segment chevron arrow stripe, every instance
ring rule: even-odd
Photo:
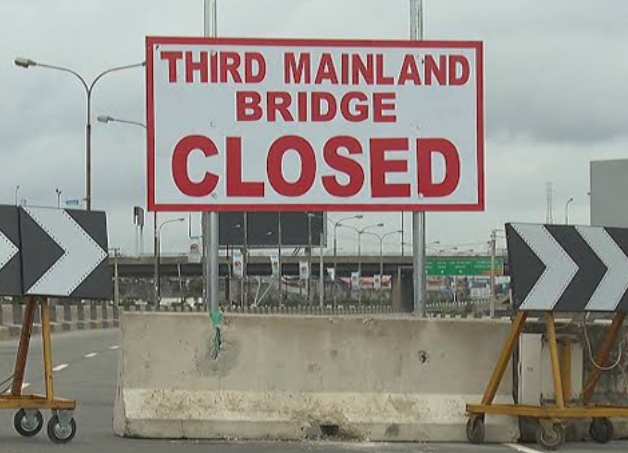
[[[525,224],[512,224],[513,228],[543,263],[545,269],[530,291],[525,296],[519,307],[520,310],[552,310],[578,271],[577,265],[543,225]]]
[[[526,224],[506,224],[514,303],[518,310],[529,310],[567,312],[596,311],[605,312],[628,311],[628,229],[581,226]]]
[[[96,268],[108,255],[80,225],[64,210],[59,209],[37,208],[24,207],[24,210],[39,226],[62,250],[62,254],[29,288],[25,288],[25,294],[36,295],[64,296],[69,297],[76,289]]]
[[[19,250],[17,246],[4,234],[0,230],[0,269],[4,268],[9,261],[17,254]]]
[[[595,292],[590,299],[585,308],[588,311],[615,311],[625,293],[628,289],[628,258],[606,231],[604,228],[584,227],[576,227],[578,232],[595,252],[608,269],[602,279]]]

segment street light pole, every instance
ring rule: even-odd
[[[62,192],[59,188],[56,188],[55,191],[57,198],[57,207],[59,210],[60,206],[60,199]]]
[[[569,207],[570,203],[574,201],[573,197],[570,197],[567,201],[565,205],[565,225],[568,225],[569,223]]]
[[[154,305],[158,306],[160,302],[160,274],[159,270],[160,256],[160,242],[161,231],[163,227],[167,224],[177,222],[182,222],[186,219],[182,218],[178,218],[165,221],[155,229],[154,242]]]
[[[85,91],[86,97],[86,123],[85,127],[86,141],[86,207],[88,211],[91,210],[92,201],[91,194],[91,177],[92,159],[91,150],[92,146],[91,133],[91,97],[95,86],[105,75],[118,71],[145,66],[145,62],[111,68],[99,73],[90,84],[77,72],[69,68],[53,65],[39,63],[27,58],[18,57],[14,61],[15,65],[23,68],[38,67],[60,71],[68,73],[77,78],[81,83]]]
[[[360,229],[347,225],[340,225],[340,226],[351,229],[357,232],[358,242],[358,277],[359,281],[358,300],[359,304],[361,304],[362,298],[362,288],[361,284],[362,270],[361,247],[361,237],[368,229],[375,228],[383,227],[385,223],[379,223],[368,225]]]
[[[362,219],[364,215],[360,215],[356,215],[343,218],[335,222],[333,220],[329,219],[333,224],[333,244],[334,252],[333,250],[334,256],[334,286],[333,284],[334,292],[333,290],[334,296],[334,302],[336,302],[337,296],[337,291],[335,291],[336,287],[337,273],[337,263],[338,259],[337,250],[338,252],[337,245],[337,227],[342,226],[342,222],[354,219]]]
[[[122,119],[115,117],[104,115],[97,115],[97,121],[106,124],[113,122],[137,126],[147,130],[147,126],[140,122]],[[157,235],[157,213],[155,210],[153,213],[154,237],[158,236]],[[143,248],[143,222],[140,232],[140,255]],[[156,247],[156,241],[153,247]]]

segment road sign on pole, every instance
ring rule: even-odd
[[[426,266],[427,274],[431,276],[491,276],[491,267],[492,261],[491,257],[469,256],[471,257],[448,257],[440,258],[428,257]],[[503,257],[495,257],[495,275],[499,275],[503,273]]]
[[[410,41],[371,41],[161,37],[146,38],[147,61],[149,209],[162,211],[476,211],[484,209],[483,116],[482,44],[478,42]]]
[[[515,223],[506,225],[514,304],[520,310],[558,311],[569,312],[595,311],[606,312],[628,312],[628,229],[599,227],[529,224]]]

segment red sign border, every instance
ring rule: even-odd
[[[432,212],[476,212],[485,210],[484,127],[484,74],[483,43],[479,41],[445,41],[371,40],[306,39],[240,38],[171,37],[146,36],[146,68],[147,158],[148,210],[160,212],[224,212],[237,211],[260,212],[275,211],[292,212],[315,211],[338,212],[378,212],[409,211]],[[154,109],[153,48],[163,44],[177,44],[198,45],[203,44],[302,47],[366,47],[389,48],[468,48],[476,50],[476,80],[477,84],[476,121],[478,184],[478,202],[473,204],[432,204],[410,203],[397,204],[385,203],[353,204],[310,204],[306,203],[258,204],[181,204],[155,203],[155,151],[154,128]]]

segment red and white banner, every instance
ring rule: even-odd
[[[149,37],[147,44],[148,185],[149,209],[161,211],[225,211],[230,210],[281,211],[476,211],[484,209],[483,59],[481,42],[295,40]]]

